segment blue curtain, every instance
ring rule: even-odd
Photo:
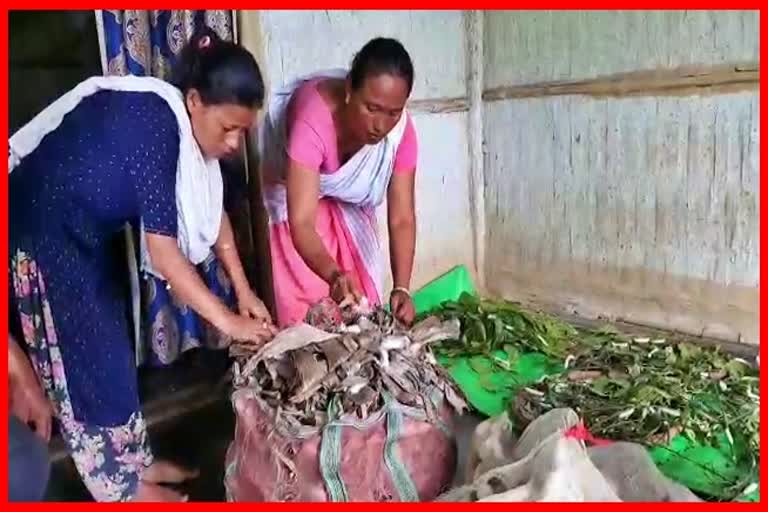
[[[100,22],[103,28],[102,50],[105,54],[106,67],[105,74],[114,75],[146,75],[167,79],[177,56],[196,28],[205,25],[215,30],[222,39],[233,40],[233,19],[231,10],[102,10]]]

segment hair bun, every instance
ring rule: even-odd
[[[222,40],[212,28],[203,25],[195,30],[193,34],[188,41],[188,45],[196,51],[199,52],[203,52],[208,51],[217,46]]]
[[[254,58],[248,51],[230,41],[225,41],[211,28],[203,25],[197,29],[181,51],[174,65],[170,82],[178,88],[185,95],[194,88],[200,95],[204,103],[209,105],[230,103],[249,107],[262,106],[264,97],[264,86],[260,71]]]
[[[200,39],[198,43],[198,48],[201,49],[205,49],[211,46],[212,41],[210,36],[206,34],[202,37]]]

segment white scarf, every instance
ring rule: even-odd
[[[407,114],[404,110],[399,120],[382,141],[373,145],[365,145],[335,172],[320,175],[320,196],[337,199],[343,213],[345,222],[356,244],[362,259],[381,297],[383,285],[383,269],[376,221],[374,216],[375,208],[382,204],[392,175],[396,152],[404,134],[407,122]],[[272,224],[287,221],[287,206],[284,180],[287,163],[286,146],[286,119],[285,110],[294,91],[307,81],[319,78],[345,78],[348,71],[337,69],[317,73],[301,78],[272,94],[267,114],[260,131],[259,144],[265,180],[265,203]]]
[[[176,203],[178,218],[177,242],[181,251],[195,266],[204,261],[209,254],[218,237],[223,207],[223,184],[218,159],[205,159],[193,135],[191,124],[181,92],[174,86],[157,78],[132,76],[99,76],[87,79],[50,105],[27,124],[17,131],[9,140],[9,174],[27,156],[35,150],[45,136],[60,125],[65,115],[74,110],[83,99],[102,90],[155,93],[164,99],[175,114],[179,128],[180,144],[176,175]],[[146,247],[145,235],[142,221],[141,232],[142,269],[158,277],[163,278],[152,266]]]

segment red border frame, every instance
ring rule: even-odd
[[[1,117],[8,120],[8,10],[15,9],[62,9],[61,5],[56,2],[32,2],[9,1],[5,10],[0,17],[0,70],[2,97],[0,104]],[[263,1],[259,2],[226,2],[228,8],[292,8],[297,9],[326,8],[332,5],[335,9],[351,8],[361,5],[351,1],[338,0],[321,2],[305,0],[292,2]],[[716,2],[669,1],[664,2],[625,0],[618,3],[621,9],[668,9],[672,8],[719,9]],[[384,5],[378,5],[377,9],[400,9],[417,7],[421,9],[459,9],[467,6],[467,2],[443,1],[390,0]],[[606,0],[577,2],[560,0],[555,2],[546,2],[548,8],[553,9],[617,9],[617,4]],[[470,7],[487,9],[532,8],[535,4],[537,10],[542,4],[534,1],[509,3],[498,1],[483,1],[475,0]],[[376,508],[409,507],[432,508],[444,512],[450,509],[468,508],[471,504],[372,504]],[[0,444],[0,464],[2,500],[7,503],[7,441]],[[7,261],[8,253],[8,231],[7,206],[0,213],[3,218],[0,224],[0,252]],[[207,8],[214,2],[188,1],[164,1],[162,7]],[[755,1],[739,1],[727,4],[727,9],[759,9],[760,3]],[[66,9],[86,9],[99,7],[93,2],[71,1],[66,3]],[[763,234],[765,215],[761,208],[760,217],[760,253],[765,254],[768,245]],[[4,308],[2,317],[2,332],[7,332],[8,297],[3,293],[0,298]],[[8,189],[6,180],[1,180],[0,185],[0,199],[3,205],[8,205]],[[142,1],[131,2],[131,8],[158,8],[158,2]],[[45,510],[52,503],[34,504],[12,504],[13,507]],[[298,510],[299,504],[258,504],[259,509],[291,507]],[[202,509],[211,505],[187,503],[172,505],[173,509],[183,507],[187,510],[194,508]],[[759,504],[708,504],[699,506],[734,507],[738,506],[755,508]],[[356,504],[318,504],[314,506],[339,507],[362,507]],[[0,385],[3,399],[7,401],[7,379],[3,379]],[[765,321],[764,301],[760,301],[761,332]],[[536,504],[537,508],[557,510],[558,504]],[[494,504],[497,509],[524,506],[521,504]],[[765,484],[765,469],[767,464],[764,459],[761,468],[761,485]],[[94,504],[54,504],[60,507],[94,506]],[[765,198],[768,187],[761,179],[760,195]],[[685,507],[685,504],[659,504],[660,508]],[[762,29],[764,24],[761,17],[761,58],[765,47]],[[228,504],[224,506],[244,508],[254,506],[246,504]],[[2,422],[3,439],[7,439],[7,422]],[[624,504],[628,508],[642,509],[643,504]],[[3,289],[7,289],[7,273],[1,273],[3,277]],[[168,505],[150,505],[153,509],[164,510]],[[761,432],[761,444],[768,435],[764,428]],[[761,421],[766,420],[766,413],[761,409]],[[763,162],[765,154],[761,147],[760,155]],[[761,381],[761,392],[765,391],[765,383]],[[127,2],[104,2],[109,5]],[[592,506],[587,504],[573,504],[581,507]],[[761,126],[764,117],[761,107]],[[7,357],[4,368],[7,376]],[[2,144],[7,147],[7,136]],[[761,256],[760,263],[761,270],[763,261]],[[225,7],[217,4],[217,8]]]

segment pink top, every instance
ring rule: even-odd
[[[336,132],[331,112],[318,90],[317,86],[322,79],[307,81],[295,91],[287,112],[288,138],[286,148],[289,157],[307,167],[325,174],[337,172],[341,166],[339,159]],[[417,162],[417,138],[412,119],[408,116],[404,134],[396,153],[393,171],[396,174],[409,173],[415,170]]]

